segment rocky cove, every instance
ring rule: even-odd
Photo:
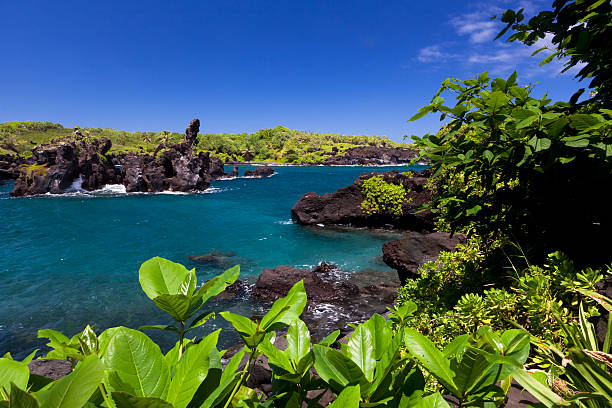
[[[310,298],[304,318],[316,339],[335,329],[348,330],[347,324],[361,322],[375,312],[382,313],[392,304],[401,281],[413,276],[420,264],[435,258],[440,250],[452,249],[461,238],[434,233],[430,213],[413,214],[419,205],[428,201],[430,194],[426,187],[428,171],[406,172],[407,167],[374,169],[370,167],[287,167],[228,165],[204,153],[195,154],[192,141],[199,125],[195,120],[188,126],[184,143],[160,146],[154,154],[109,154],[110,140],[88,138],[75,130],[72,138],[35,147],[31,158],[12,163],[8,174],[17,181],[3,185],[0,203],[10,216],[2,234],[11,237],[4,248],[7,293],[17,294],[6,302],[2,331],[2,349],[24,352],[40,345],[30,327],[58,328],[66,332],[76,331],[82,324],[93,323],[105,328],[118,322],[136,327],[157,318],[128,281],[145,257],[159,254],[196,268],[199,274],[210,277],[236,264],[241,264],[243,280],[218,299],[215,310],[236,309],[247,315],[258,314],[302,278]],[[363,212],[361,186],[371,175],[380,173],[386,182],[404,186],[411,193],[402,216],[370,215]],[[126,194],[105,195],[67,194],[77,181],[82,192],[97,191],[106,185],[122,185]],[[36,247],[42,258],[25,265],[19,260],[26,257],[24,239]],[[165,191],[206,194],[174,196],[143,196],[129,193],[156,193]],[[30,291],[41,284],[52,293],[42,299]],[[7,200],[10,189],[13,196],[38,196],[29,200]],[[360,163],[380,163],[377,155]],[[385,156],[383,164],[399,160]],[[93,315],[99,316],[96,322],[86,321]],[[224,343],[230,345],[237,339],[227,338]],[[77,288],[67,293],[66,286]],[[71,303],[82,305],[75,310]],[[38,282],[30,287],[26,281]],[[20,289],[26,293],[17,297]]]

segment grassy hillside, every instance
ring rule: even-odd
[[[253,133],[229,134],[199,134],[198,150],[207,151],[219,157],[242,161],[271,161],[293,163],[318,163],[335,154],[341,154],[349,148],[371,144],[378,145],[383,143],[389,146],[409,146],[390,141],[387,137],[358,135],[344,135],[293,130],[280,126],[269,129],[262,129]],[[19,154],[23,156],[29,156],[33,147],[39,144],[48,142],[53,139],[72,135],[73,129],[49,122],[31,122],[7,122],[0,125],[0,153]],[[167,143],[175,143],[184,140],[184,134],[166,131],[158,132],[128,132],[111,129],[91,128],[82,128],[80,132],[93,137],[106,136],[113,142],[112,152],[137,152],[142,150],[152,152],[163,141]]]

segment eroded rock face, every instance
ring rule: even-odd
[[[92,191],[100,188],[106,184],[111,184],[117,181],[117,171],[106,155],[111,146],[110,139],[102,138],[87,140],[80,138],[59,139],[48,144],[40,145],[34,148],[30,164],[22,166],[19,177],[16,182],[12,195],[17,196],[51,193],[56,194],[64,193],[76,179],[80,177],[82,189]]]
[[[197,134],[199,130],[199,120],[193,119],[186,131],[186,141],[165,147],[161,155],[139,154],[108,155],[112,145],[110,139],[104,138],[86,140],[76,129],[72,138],[58,140],[48,144],[37,146],[33,151],[31,165],[22,167],[19,177],[11,194],[17,196],[51,193],[62,194],[80,177],[81,183],[80,188],[87,191],[97,190],[108,184],[123,184],[128,192],[158,192],[168,190],[186,192],[196,192],[204,190],[209,187],[211,179],[223,174],[223,165],[219,159],[210,159],[209,154],[201,152],[195,156],[193,146],[197,141]]]
[[[326,159],[325,164],[328,165],[382,165],[403,164],[408,163],[416,157],[418,157],[418,151],[405,148],[397,148],[370,146],[362,146],[348,149],[342,156],[334,156]]]
[[[227,175],[224,170],[224,164],[222,160],[217,157],[213,157],[211,158],[210,159],[210,169],[209,171],[210,175],[213,180],[217,180],[223,178]]]
[[[200,121],[196,118],[192,120],[191,121],[189,125],[186,129],[186,141],[190,143],[190,145],[197,145],[197,136],[199,131],[200,125]]]
[[[15,155],[0,155],[0,180],[13,180],[18,178],[20,173],[20,166],[25,164],[25,160],[22,158]]]
[[[413,176],[402,173],[395,171],[382,173],[383,178],[386,182],[404,186],[408,190],[407,197],[411,199],[402,206],[402,215],[384,214],[367,214],[361,206],[365,197],[362,193],[362,185],[365,180],[380,173],[365,173],[355,180],[352,185],[339,189],[333,193],[320,196],[312,192],[304,194],[292,209],[292,219],[296,222],[303,225],[349,225],[361,227],[388,227],[419,231],[433,231],[433,215],[428,211],[417,213],[418,207],[431,200],[431,193],[426,187],[428,172],[417,173]]]
[[[413,232],[409,232],[402,238],[383,244],[383,261],[392,268],[398,271],[399,278],[403,283],[408,279],[418,277],[418,268],[427,262],[435,260],[442,251],[453,251],[457,244],[467,241],[463,234],[456,234],[451,237],[450,234],[442,232],[425,233]]]
[[[272,167],[265,165],[267,166],[260,166],[253,170],[246,170],[244,174],[245,177],[249,177],[260,178],[268,177],[274,174],[274,170]]]

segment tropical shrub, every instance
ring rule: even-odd
[[[422,108],[411,120],[415,120],[431,112],[442,112],[442,117],[451,119],[442,133],[415,139],[423,154],[429,157],[436,171],[445,170],[431,208],[443,216],[450,229],[455,231],[466,227],[484,237],[510,236],[522,246],[543,257],[547,251],[561,249],[580,262],[600,263],[608,260],[600,238],[609,224],[610,215],[604,204],[609,193],[599,187],[612,183],[612,110],[601,109],[587,113],[578,112],[575,104],[560,102],[553,104],[546,97],[539,99],[530,97],[532,86],[518,86],[515,72],[506,80],[499,78],[491,79],[486,72],[475,79],[464,80],[446,79],[430,104]],[[454,94],[456,106],[446,106],[444,96],[448,93]]]
[[[470,405],[503,406],[512,377],[522,384],[534,379],[522,369],[529,353],[529,336],[525,331],[516,329],[499,332],[481,326],[475,334],[459,336],[441,352],[431,341],[407,326],[417,306],[409,302],[394,309],[388,320],[377,314],[354,328],[354,332],[336,349],[338,330],[319,343],[312,346],[307,328],[299,318],[306,304],[303,282],[298,282],[284,298],[278,299],[261,319],[256,321],[230,312],[220,312],[221,316],[233,325],[245,346],[223,366],[220,359],[227,353],[217,348],[220,329],[198,339],[181,338],[166,354],[144,333],[124,327],[110,328],[97,335],[90,326],[71,338],[51,330],[40,331],[40,337],[48,337],[51,349],[46,358],[65,358],[75,362],[74,372],[59,380],[53,381],[30,374],[27,364],[36,352],[23,361],[14,361],[9,354],[0,359],[0,407],[58,408],[101,407],[131,408],[146,407],[174,408],[209,407],[287,407],[316,406],[320,397],[313,397],[308,391],[331,389],[337,397],[332,407],[366,407],[381,406],[401,408],[450,407],[441,394],[452,394],[462,406]],[[178,264],[158,258],[143,263],[140,272],[141,287],[152,300],[185,328],[190,310],[192,314],[235,278],[238,271],[234,268],[205,283],[196,291],[195,274]],[[254,361],[265,353],[273,372],[273,391],[265,401],[246,385]],[[435,377],[441,386],[442,393],[424,391],[425,375]],[[287,348],[283,350],[276,347],[277,332],[285,328]],[[539,381],[535,386],[548,397],[563,401]]]
[[[599,314],[594,302],[579,294],[578,290],[595,291],[597,284],[603,280],[604,273],[608,275],[612,273],[612,267],[605,267],[601,270],[586,269],[578,271],[566,255],[558,252],[549,254],[546,265],[531,265],[521,270],[509,270],[498,273],[497,277],[512,273],[507,279],[493,280],[496,275],[489,272],[489,264],[479,239],[473,237],[465,244],[460,244],[455,252],[442,252],[437,260],[421,266],[419,277],[406,283],[398,292],[398,305],[415,302],[418,309],[411,317],[408,324],[428,336],[439,345],[444,346],[462,333],[476,333],[481,326],[489,326],[496,330],[504,330],[520,326],[539,338],[563,348],[564,334],[556,315],[566,324],[578,322],[580,301],[589,306],[585,314],[590,317]]]
[[[407,190],[401,185],[385,182],[382,175],[377,175],[368,178],[364,181],[361,187],[362,193],[365,197],[361,204],[362,209],[368,214],[382,214],[401,215],[403,212],[402,206],[406,201]]]

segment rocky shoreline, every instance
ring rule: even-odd
[[[170,145],[160,144],[154,154],[109,154],[112,144],[108,138],[88,138],[75,128],[72,138],[55,140],[50,143],[37,146],[33,149],[31,158],[27,161],[21,159],[10,162],[6,157],[1,157],[0,176],[7,179],[16,178],[15,185],[11,195],[15,197],[45,194],[62,194],[74,188],[86,191],[100,190],[104,185],[119,184],[125,186],[126,192],[153,192],[172,191],[193,193],[205,190],[209,187],[211,181],[228,177],[224,170],[224,163],[218,158],[212,157],[206,152],[195,153],[194,149],[196,144],[200,123],[198,119],[193,119],[187,128],[184,142]],[[270,166],[262,166],[252,171],[246,171],[245,177],[269,177],[274,171]],[[239,169],[235,168],[229,177],[237,177]]]

